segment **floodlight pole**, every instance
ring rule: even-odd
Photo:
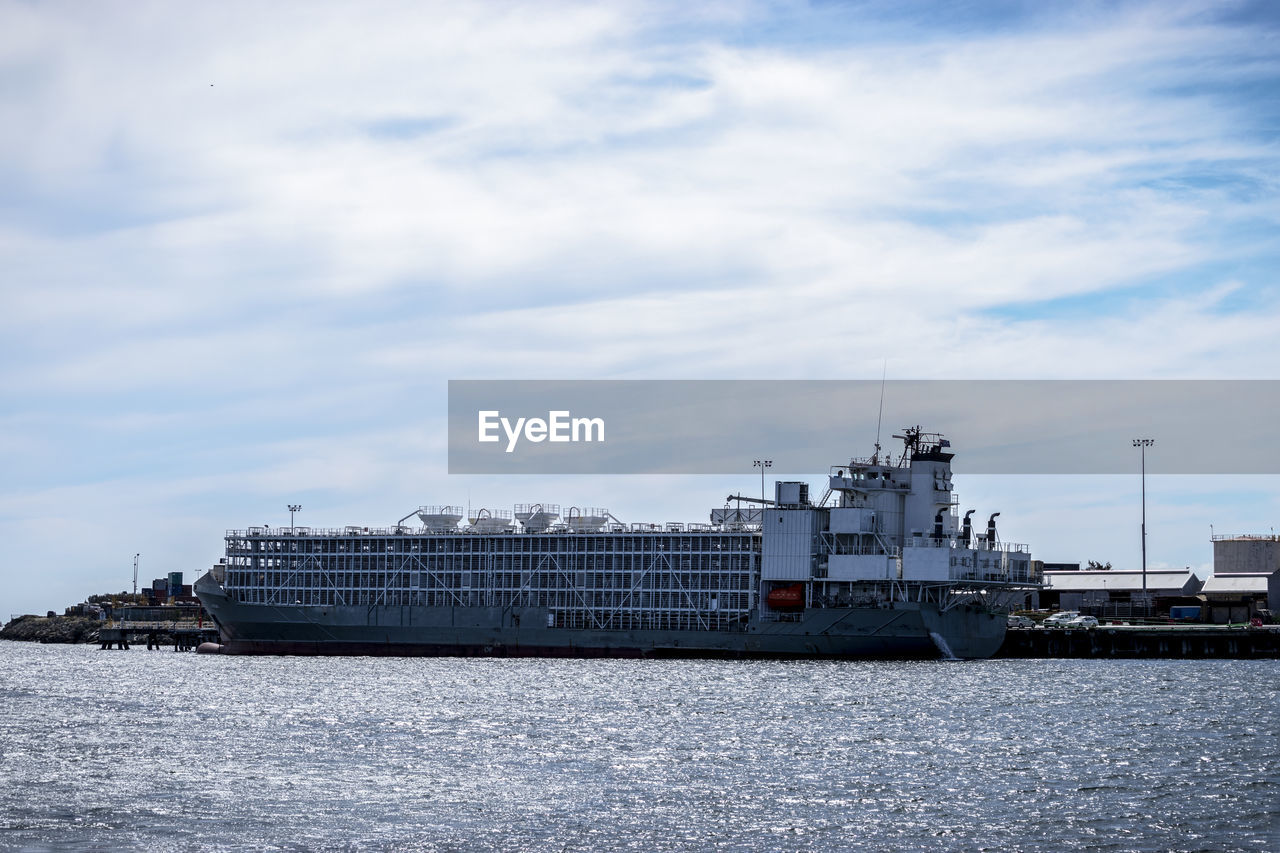
[[[289,504],[287,506],[290,512],[291,518],[290,531],[292,535],[295,532],[294,527],[294,514],[302,509],[302,505],[298,504]]]
[[[1154,445],[1154,439],[1146,438],[1133,439],[1133,446],[1140,448],[1141,458],[1142,506],[1141,537],[1142,557],[1142,588],[1144,607],[1148,605],[1147,590],[1146,530],[1145,517],[1145,452],[1146,448]]]
[[[754,460],[753,467],[759,467],[761,471],[761,492],[762,514],[765,500],[765,470],[772,467],[772,460]]]

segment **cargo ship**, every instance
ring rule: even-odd
[[[993,512],[984,531],[975,529],[952,490],[950,442],[917,427],[903,430],[901,454],[874,454],[831,467],[822,498],[812,501],[808,482],[776,481],[772,499],[734,495],[704,523],[624,524],[605,509],[536,504],[470,512],[454,506],[425,506],[384,528],[253,527],[226,531],[226,557],[198,580],[193,589],[219,628],[219,651],[230,654],[777,658],[987,658],[996,652],[1004,639],[1007,609],[1040,584],[1027,546],[1000,541]]]

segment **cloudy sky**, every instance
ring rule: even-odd
[[[0,619],[130,587],[133,554],[141,552],[142,583],[173,569],[193,576],[219,558],[225,528],[288,521],[285,503],[300,502],[308,525],[388,524],[422,503],[605,505],[626,520],[700,520],[731,489],[759,488],[746,459],[742,478],[447,476],[444,429],[447,379],[596,378],[890,378],[1275,379],[1280,358],[1280,94],[1280,15],[1270,3],[476,3],[0,3],[0,535]],[[1138,479],[1134,477],[976,477],[956,483],[966,504],[1001,510],[1005,534],[1050,560],[1137,561]],[[1265,531],[1280,521],[1280,477],[1166,477],[1148,480],[1151,563],[1208,567],[1208,532]],[[889,403],[885,420],[896,426],[916,420]],[[863,454],[873,437],[856,435],[849,452]]]

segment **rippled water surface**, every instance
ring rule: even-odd
[[[477,850],[756,850],[922,849],[1280,850],[1280,665],[1272,661],[1026,661],[874,663],[247,658],[0,642],[0,847],[195,849],[264,847]]]

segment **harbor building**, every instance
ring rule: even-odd
[[[1272,534],[1229,534],[1212,536],[1215,573],[1205,582],[1201,597],[1206,608],[1206,621],[1220,624],[1245,622],[1260,616],[1280,612],[1280,536]]]
[[[1270,573],[1280,570],[1280,536],[1273,533],[1265,535],[1255,534],[1229,534],[1212,536],[1214,575]]]
[[[1238,573],[1216,574],[1206,580],[1200,595],[1206,609],[1205,621],[1217,624],[1242,623],[1264,615],[1262,610],[1274,614],[1280,611],[1280,570],[1269,573]]]
[[[1199,603],[1195,597],[1201,592],[1202,582],[1193,570],[1184,569],[1148,569],[1145,574],[1145,600],[1143,572],[1139,570],[1088,570],[1044,571],[1044,586],[1039,595],[1039,606],[1052,609],[1075,610],[1100,617],[1122,617],[1152,615],[1158,612],[1167,612],[1169,607]]]

